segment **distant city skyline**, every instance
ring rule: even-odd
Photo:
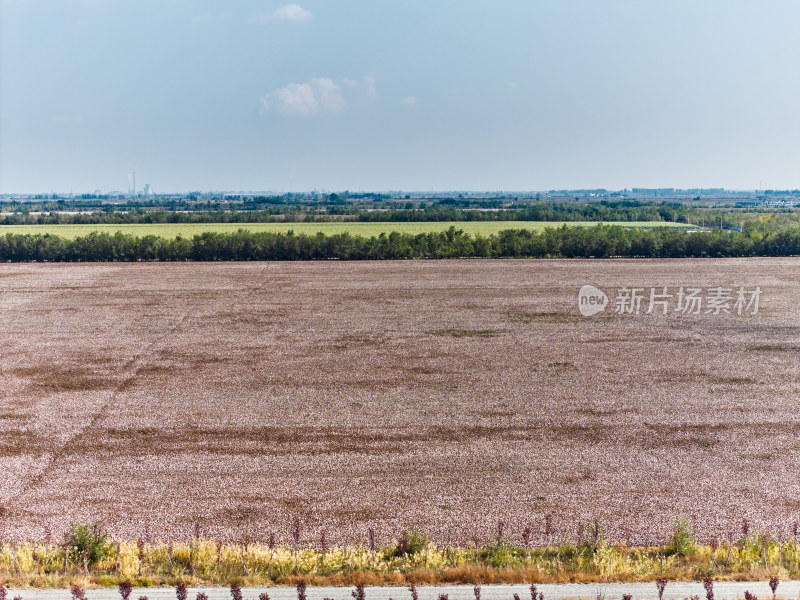
[[[500,0],[368,1],[171,0],[0,0],[0,194],[126,192],[129,173],[135,172],[139,191],[148,183],[153,193],[268,191],[276,193],[328,191],[543,191],[556,189],[717,188],[743,190],[800,188],[800,112],[796,109],[800,80],[796,65],[800,42],[793,29],[800,20],[800,4],[787,0]]]

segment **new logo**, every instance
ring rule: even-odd
[[[603,312],[608,304],[608,297],[603,291],[592,285],[582,285],[579,291],[578,298],[578,307],[581,314],[586,317],[590,317],[598,313]]]

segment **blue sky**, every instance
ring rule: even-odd
[[[245,0],[0,0],[0,192],[126,190],[129,171],[136,171],[137,187],[149,182],[155,192],[202,190],[531,190],[594,187],[657,187],[800,188],[800,35],[800,3],[792,0],[493,0],[301,0],[297,3]]]

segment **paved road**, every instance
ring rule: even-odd
[[[622,594],[631,594],[636,600],[653,600],[658,597],[654,583],[616,584],[541,584],[536,587],[544,594],[546,600],[595,599],[599,594],[607,600],[621,600]],[[733,600],[743,597],[745,590],[749,591],[762,600],[771,600],[771,592],[766,581],[753,582],[717,582],[714,587],[716,600]],[[437,600],[439,594],[448,594],[449,600],[473,600],[472,586],[464,585],[448,586],[418,586],[419,600]],[[519,594],[521,600],[530,600],[530,594],[527,585],[483,585],[481,595],[481,600],[513,600],[513,594]],[[705,593],[701,583],[681,583],[671,582],[667,586],[664,598],[668,600],[681,600],[696,595],[705,598]],[[68,590],[37,590],[10,590],[7,597],[11,600],[16,596],[21,596],[23,600],[71,600]],[[292,587],[273,587],[269,588],[243,588],[243,600],[257,600],[259,593],[267,591],[271,600],[297,600],[296,590]],[[366,600],[410,600],[410,595],[406,587],[367,587]],[[338,600],[352,600],[351,595],[352,588],[340,587],[308,587],[307,600],[321,600],[326,597]],[[149,600],[176,600],[173,588],[135,588],[130,600],[136,600],[145,595]],[[222,587],[190,588],[189,599],[193,600],[197,592],[202,591],[208,595],[209,600],[230,600],[229,589]],[[778,591],[779,599],[800,600],[800,581],[781,581]],[[117,590],[113,589],[87,590],[87,600],[120,600]]]

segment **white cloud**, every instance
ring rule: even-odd
[[[266,13],[255,16],[253,20],[264,23],[276,21],[289,21],[299,23],[304,23],[310,21],[313,17],[312,13],[297,4],[287,4],[280,7],[271,13]]]
[[[415,97],[411,96],[408,96],[401,99],[400,98],[400,103],[407,106],[412,106],[417,104],[419,100]]]
[[[260,101],[263,110],[268,111],[273,108],[279,113],[285,116],[311,117],[342,112],[346,107],[346,102],[342,94],[341,88],[329,78],[316,78],[304,83],[291,83],[284,87],[277,89],[262,97]]]

